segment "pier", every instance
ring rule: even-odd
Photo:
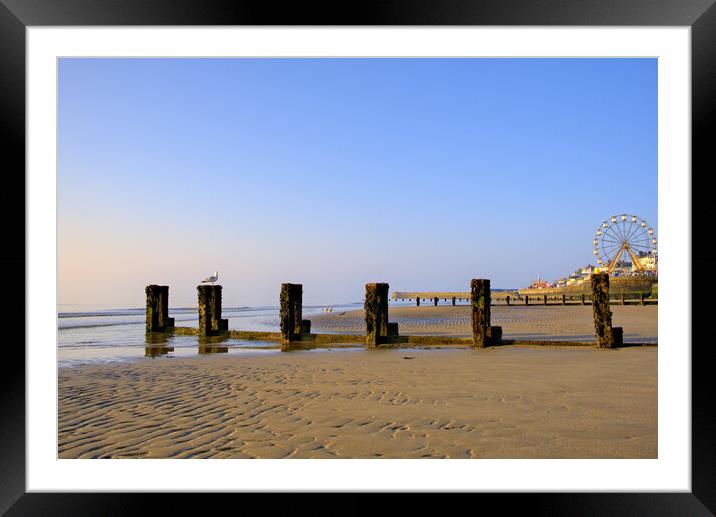
[[[532,306],[557,305],[573,306],[590,304],[592,300],[591,292],[587,294],[542,293],[538,294],[521,294],[516,291],[492,291],[491,300],[491,305],[514,305],[518,304]],[[471,299],[471,292],[414,292],[394,291],[390,297],[392,301],[410,302],[415,301],[416,306],[421,306],[427,299],[433,306],[442,305],[450,305],[455,306],[460,303],[469,304]],[[611,292],[609,300],[610,304],[633,305],[658,305],[658,299],[648,297],[643,293],[615,294]]]
[[[416,305],[419,306],[421,301],[430,300],[437,306],[441,300],[445,303],[449,303],[454,306],[458,302],[470,302],[471,298],[471,291],[459,292],[410,292],[396,291],[391,294],[391,299],[395,301],[416,301]],[[506,301],[504,300],[519,298],[517,291],[498,291],[492,293],[492,299],[495,300]]]

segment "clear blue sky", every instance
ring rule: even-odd
[[[303,282],[305,303],[327,304],[362,300],[364,282],[388,281],[392,290],[467,290],[470,278],[490,278],[494,287],[523,287],[538,276],[552,280],[594,260],[591,245],[596,226],[612,214],[631,213],[646,219],[657,231],[657,59],[86,59],[72,58],[59,61],[58,202],[59,303],[85,303],[119,307],[143,306],[146,283],[170,284],[170,305],[195,305],[196,283],[218,268],[227,305],[277,304],[280,282]]]

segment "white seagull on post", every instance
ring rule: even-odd
[[[215,271],[214,275],[208,277],[203,280],[202,283],[210,283],[214,284],[218,279],[218,271]]]

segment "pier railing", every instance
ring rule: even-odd
[[[491,305],[525,305],[529,306],[538,305],[592,305],[592,294],[571,295],[539,294],[521,294],[516,291],[492,291]],[[412,292],[396,291],[391,294],[391,299],[396,302],[414,302],[416,306],[461,305],[470,304],[470,292]],[[633,293],[627,294],[623,293],[619,295],[610,295],[610,304],[633,305],[657,305],[659,300],[643,293]]]

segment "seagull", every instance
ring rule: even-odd
[[[206,278],[201,282],[203,283],[209,283],[214,284],[218,279],[218,271],[215,271],[213,276],[210,276]]]

